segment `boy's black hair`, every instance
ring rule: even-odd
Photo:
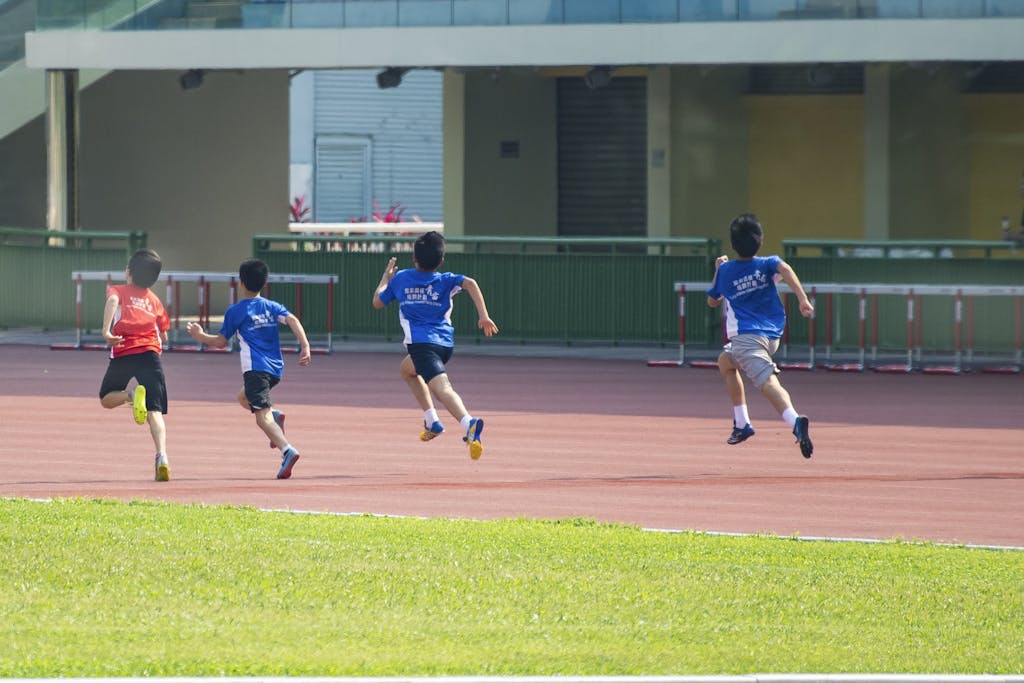
[[[439,267],[445,256],[445,238],[439,233],[435,231],[430,231],[420,236],[414,243],[414,257],[417,265],[421,270],[431,271],[435,270]]]
[[[148,289],[156,282],[162,269],[161,259],[155,250],[148,248],[144,248],[136,251],[130,258],[127,269],[131,275],[132,283],[136,286]]]
[[[245,289],[251,292],[258,293],[262,291],[267,282],[269,270],[265,262],[258,259],[252,258],[244,261],[240,264],[239,271],[239,277]]]
[[[741,258],[751,258],[756,255],[762,245],[763,239],[763,229],[756,215],[752,213],[743,213],[733,219],[730,225],[730,236],[732,247]]]

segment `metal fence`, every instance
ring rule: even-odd
[[[714,258],[721,249],[720,241],[701,238],[637,239],[492,237],[449,237],[446,261],[441,269],[471,276],[480,284],[490,311],[506,340],[571,343],[582,342],[675,344],[678,337],[677,302],[672,283],[680,279],[709,279]],[[370,306],[373,292],[390,255],[398,257],[399,268],[413,267],[409,236],[357,237],[276,235],[256,235],[254,241],[253,255],[266,261],[272,271],[340,275],[334,306],[336,337],[367,336],[401,339],[396,310],[378,311]],[[452,317],[461,342],[479,338],[476,313],[468,297],[456,297]],[[327,325],[318,312],[324,309],[307,295],[305,327],[319,332]],[[690,321],[696,334],[706,335],[710,319],[706,314]],[[290,291],[276,290],[273,297],[291,306]]]
[[[124,270],[132,252],[146,245],[146,234],[141,232],[78,231],[70,232],[17,228],[0,228],[0,327],[40,327],[50,329],[74,329],[76,317],[74,284],[69,273],[78,270]],[[94,283],[98,291],[90,298],[93,303],[83,310],[83,316],[99,325],[103,306],[102,283]]]

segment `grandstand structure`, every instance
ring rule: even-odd
[[[998,239],[1002,216],[1020,216],[1021,110],[1024,103],[1024,4],[1015,0],[350,0],[264,2],[183,0],[59,2],[55,0],[4,0],[0,12],[12,17],[0,79],[0,100],[19,103],[0,112],[0,224],[25,228],[145,230],[172,268],[222,271],[233,267],[255,233],[288,232],[288,77],[303,69],[376,68],[381,89],[398,88],[411,69],[443,71],[444,221],[447,235],[721,237],[729,216],[750,207],[761,215],[769,231],[768,250],[777,251],[783,239]]]

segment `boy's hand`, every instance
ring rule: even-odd
[[[188,334],[198,341],[201,341],[199,337],[205,333],[202,326],[195,322],[188,322],[186,326],[186,330]]]
[[[309,345],[300,347],[299,356],[299,366],[308,366],[311,362],[311,351]]]
[[[112,347],[120,346],[123,341],[123,337],[119,335],[115,335],[108,331],[104,331],[103,335],[103,339]]]
[[[499,331],[495,323],[489,317],[479,318],[478,324],[478,328],[484,332],[485,336],[489,337],[495,334]]]
[[[716,259],[715,264],[716,271],[721,265],[729,260],[728,255],[722,255]]]
[[[397,271],[397,257],[391,257],[389,260],[381,278],[381,285],[385,285],[390,282],[390,281]]]
[[[811,317],[814,312],[814,308],[808,299],[799,304],[800,311],[803,317],[807,318]]]

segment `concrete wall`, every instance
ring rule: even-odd
[[[470,72],[465,78],[465,234],[552,236],[557,235],[557,152],[556,129],[556,80],[528,70]],[[518,141],[519,159],[502,159],[500,154],[501,141]]]
[[[730,219],[736,214],[749,209],[749,126],[746,113],[741,105],[740,95],[747,83],[747,67],[677,67],[672,70],[672,233],[673,237],[713,237],[727,240],[727,230]]]
[[[761,219],[766,231],[763,253],[781,253],[782,238],[861,238],[863,233],[863,101],[859,95],[790,96],[748,96],[743,99],[748,114],[750,139],[749,156],[750,180],[749,206]]]
[[[970,183],[969,231],[966,237],[973,239],[1001,239],[1001,219],[1004,215],[1009,218],[1011,231],[1020,228],[1024,206],[1024,134],[1024,94],[1000,94],[996,95],[964,95],[969,131],[968,144]]]
[[[251,235],[260,232],[284,232],[288,227],[288,72],[208,72],[202,88],[182,92],[177,81],[178,73],[138,71],[113,73],[84,92],[81,101],[80,217],[82,229],[144,230],[149,233],[149,244],[160,252],[168,269],[234,270],[241,259],[251,254]]]
[[[9,135],[0,139],[0,226],[9,227],[42,228],[46,223],[46,152],[42,117],[37,117]]]
[[[281,232],[287,229],[288,180],[288,85],[286,72],[209,72],[202,88],[183,92],[177,83],[178,72],[113,72],[82,92],[80,101],[79,222],[83,230],[144,230],[169,269],[233,270],[251,251],[251,235],[258,232]],[[42,116],[0,141],[0,225],[42,228],[45,224],[46,190],[46,156]]]

